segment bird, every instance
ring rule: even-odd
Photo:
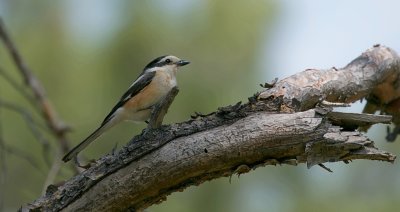
[[[92,142],[95,140],[106,131],[112,127],[123,121],[129,121],[138,122],[147,121],[151,115],[152,107],[161,101],[177,84],[176,75],[179,68],[190,63],[189,61],[181,59],[172,55],[165,55],[156,58],[146,65],[141,73],[111,110],[97,129],[85,139],[66,154],[62,159],[65,162],[67,162],[75,157]]]

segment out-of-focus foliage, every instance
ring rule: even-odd
[[[74,145],[95,129],[123,93],[150,60],[163,54],[172,54],[193,62],[181,70],[178,77],[180,92],[169,110],[165,123],[184,121],[195,111],[205,113],[215,110],[217,107],[242,101],[260,89],[257,85],[275,77],[259,71],[260,58],[263,64],[268,63],[268,58],[261,53],[264,43],[268,40],[271,24],[279,9],[277,1],[244,1],[164,1],[160,0],[142,1],[82,1],[78,0],[62,1],[44,1],[0,0],[0,14],[28,64],[45,86],[49,97],[60,115],[74,129],[68,136]],[[366,162],[345,166],[341,164],[327,165],[336,171],[332,174],[316,168],[308,170],[303,166],[295,167],[266,167],[242,176],[239,181],[234,175],[230,184],[228,178],[219,179],[169,196],[167,202],[151,207],[148,211],[307,211],[314,210],[337,211],[339,206],[348,211],[389,210],[400,206],[397,201],[400,191],[400,181],[393,182],[395,171],[386,176],[380,173],[395,169],[391,165]],[[7,153],[6,183],[0,187],[3,193],[6,210],[13,210],[39,196],[49,168],[43,160],[42,147],[31,134],[20,116],[0,108],[2,135],[6,144],[34,158],[37,168],[14,154]],[[117,142],[120,147],[146,125],[125,123],[114,128],[82,153],[86,158],[96,158],[109,152]],[[28,107],[27,102],[0,77],[0,98]],[[17,79],[18,74],[1,44],[0,49],[0,66]],[[62,181],[72,176],[71,171],[66,164],[57,180]],[[46,135],[54,147],[53,137]],[[31,109],[33,116],[39,116]]]

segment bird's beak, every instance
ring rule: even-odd
[[[189,61],[185,60],[181,60],[177,62],[176,61],[177,66],[184,66],[190,63]]]

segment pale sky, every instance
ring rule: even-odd
[[[346,0],[325,1],[309,0],[298,0],[296,1],[284,0],[281,3],[281,10],[273,31],[273,38],[265,43],[265,53],[269,59],[264,67],[272,72],[280,78],[287,76],[307,68],[329,68],[333,66],[338,67],[344,66],[368,48],[377,43],[383,44],[398,50],[400,49],[400,13],[398,10],[400,7],[400,1],[392,0],[354,0],[350,1]]]

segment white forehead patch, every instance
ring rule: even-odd
[[[176,62],[180,60],[178,57],[172,55],[168,55],[170,56],[167,56],[160,61],[160,62],[164,62],[169,59],[170,60],[173,62]]]

